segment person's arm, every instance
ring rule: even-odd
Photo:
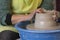
[[[32,12],[31,11],[29,15],[25,15],[13,14],[11,18],[12,25],[13,24],[15,24],[19,22],[25,21],[29,20],[27,21],[32,21],[30,20],[34,17],[35,13],[41,13],[41,11],[42,13],[41,8],[34,10]]]
[[[35,12],[31,12],[31,13],[27,15],[23,15],[15,14],[12,15],[11,20],[12,24],[15,24],[19,22],[26,21],[30,21],[33,17],[35,14]]]

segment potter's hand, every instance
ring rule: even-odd
[[[45,9],[43,8],[38,8],[36,11],[36,13],[44,13],[45,11]]]
[[[44,9],[42,8],[38,8],[40,9],[37,9],[29,13],[31,14],[27,15],[26,16],[26,20],[31,20],[36,13],[44,13]]]
[[[54,10],[53,11],[53,19],[56,20],[58,19],[58,16],[59,12]]]

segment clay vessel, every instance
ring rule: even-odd
[[[35,19],[35,23],[33,24],[28,25],[27,28],[27,29],[38,30],[52,30],[59,29],[60,28],[56,22],[57,21],[53,20],[53,17],[52,12],[47,12],[45,13],[36,13]]]

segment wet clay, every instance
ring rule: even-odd
[[[53,30],[60,29],[60,27],[56,22],[54,19],[53,21],[52,12],[47,12],[43,13],[36,13],[35,19],[35,23],[33,24],[26,25],[28,26],[25,28],[32,30]]]

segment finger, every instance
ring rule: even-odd
[[[44,10],[41,8],[40,8],[35,11],[38,13],[44,13]]]

